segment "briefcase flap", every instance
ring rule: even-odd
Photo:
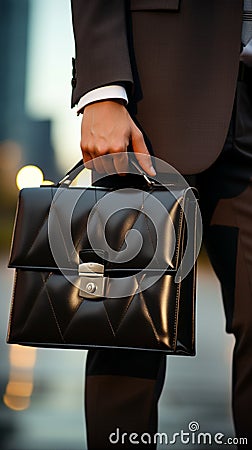
[[[185,216],[184,212],[185,198],[185,189],[171,191],[161,187],[148,192],[140,191],[136,189],[122,189],[115,191],[104,187],[72,188],[58,188],[54,186],[46,186],[38,188],[26,188],[20,191],[14,228],[9,267],[27,269],[49,271],[56,271],[60,269],[77,270],[81,261],[80,254],[83,250],[98,249],[110,255],[105,266],[106,271],[118,271],[141,270],[150,267],[155,270],[160,270],[176,271],[180,262],[185,242]]]

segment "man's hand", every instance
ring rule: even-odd
[[[152,165],[151,158],[145,143],[142,133],[135,124],[124,105],[119,101],[107,100],[90,104],[85,107],[82,120],[81,133],[81,147],[83,155],[83,159],[86,167],[95,169],[98,173],[122,173],[127,172],[125,153],[120,158],[119,154],[116,158],[105,158],[106,162],[101,159],[97,160],[96,158],[103,155],[110,154],[117,154],[121,152],[126,152],[130,142],[140,165],[145,172],[153,177],[156,173]]]

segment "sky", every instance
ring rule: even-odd
[[[36,119],[52,119],[52,141],[55,149],[57,162],[61,169],[66,170],[81,158],[80,143],[80,133],[81,117],[77,117],[76,110],[71,108],[71,78],[72,64],[71,60],[74,55],[74,43],[71,18],[70,0],[30,0],[31,8],[30,24],[28,34],[28,53],[26,95],[26,108],[28,113]]]

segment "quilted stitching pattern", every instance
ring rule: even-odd
[[[34,192],[30,192],[30,188],[21,193],[20,206],[17,217],[10,261],[10,267],[32,267],[57,269],[51,251],[47,235],[48,231],[48,214],[51,202],[56,189],[50,188],[43,188],[40,201],[34,202]],[[90,246],[86,235],[85,226],[90,210],[95,203],[95,194],[92,202],[88,206],[86,201],[89,196],[89,192],[79,200],[79,210],[73,212],[73,224],[72,222],[74,244],[77,251]],[[153,226],[150,220],[141,212],[144,212],[144,198],[138,205],[139,211],[130,211],[131,216],[128,228],[124,230],[125,232],[136,225],[146,237],[143,250],[141,254],[141,262],[144,267],[147,262],[143,258],[155,249],[155,232],[152,231]],[[65,243],[64,230],[61,225],[65,223],[64,212],[64,199],[57,210],[54,209],[55,215],[55,219],[58,218],[58,228],[61,235],[61,245],[65,247],[66,261],[72,262],[75,255],[68,254],[68,249]],[[168,210],[172,207],[174,218],[174,224],[177,229],[176,234],[179,238],[181,226],[181,210],[178,205],[174,208],[174,200],[170,198],[166,205],[164,204]],[[124,244],[124,237],[118,225],[118,233],[113,230],[109,234],[112,236],[118,234],[120,241],[116,246],[118,253]],[[161,192],[157,197],[161,202],[165,202],[165,194]],[[178,260],[178,252],[176,251],[173,260],[175,266],[177,266]],[[101,194],[105,197],[107,193],[104,190]],[[118,214],[118,221],[123,223]],[[99,227],[98,218],[96,226]],[[31,216],[33,220],[28,220]],[[162,230],[159,230],[162,236]],[[151,242],[151,249],[149,245]]]
[[[33,297],[33,307],[24,304],[29,295],[22,296],[22,309],[30,308],[28,314],[22,318],[22,327],[17,326],[20,319],[17,304],[20,300],[20,294],[23,285],[33,278],[35,272],[19,270],[15,290],[8,341],[13,342],[27,342],[31,345],[37,343],[43,345],[58,346],[67,344],[88,346],[97,340],[96,345],[118,345],[124,347],[128,339],[128,333],[131,332],[132,345],[141,348],[148,344],[153,348],[165,348],[162,342],[162,335],[168,334],[169,340],[169,346],[165,349],[174,349],[174,328],[164,330],[160,334],[160,319],[164,306],[150,290],[135,294],[128,298],[119,299],[81,300],[78,294],[78,289],[74,287],[59,274],[39,274],[40,280],[40,286],[36,277],[35,291],[31,281],[30,293]],[[68,311],[64,322],[60,316],[62,308]],[[175,316],[176,310],[176,305],[171,303],[166,307],[173,308]],[[176,298],[177,285],[173,287],[174,293],[171,298]],[[158,318],[153,315],[151,309],[158,310]],[[102,330],[96,331],[100,321],[102,322]],[[158,285],[162,289],[162,280]],[[144,342],[147,335],[149,342]],[[132,320],[132,326],[127,325]],[[100,342],[97,337],[100,332]],[[87,341],[83,340],[85,334]],[[55,289],[60,284],[61,288]],[[167,275],[163,277],[172,278]]]
[[[54,267],[51,271],[29,270],[22,268],[18,268],[14,291],[8,338],[8,342],[27,343],[31,345],[58,347],[77,347],[105,346],[144,348],[159,350],[175,353],[177,344],[177,328],[176,321],[180,308],[180,285],[174,283],[174,275],[164,275],[152,286],[142,292],[138,293],[142,280],[135,279],[135,291],[131,296],[124,298],[105,298],[93,300],[83,299],[79,296],[78,288],[74,286]],[[14,253],[19,254],[19,260],[25,267],[29,266],[29,259],[38,261],[38,269],[41,244],[45,239],[49,207],[45,208],[45,214],[40,224],[32,234],[30,239],[29,233],[24,237],[23,242],[25,253],[14,245]],[[153,234],[153,225],[143,212],[146,195],[143,195],[137,211],[134,210],[127,225],[126,231],[133,228],[139,229],[144,237],[144,259],[148,262],[148,254],[155,253],[155,234]],[[83,216],[78,213],[73,218],[77,230],[74,237],[77,252],[89,245],[86,233],[86,222],[90,208],[81,199],[79,209]],[[179,207],[173,213],[174,220],[178,225],[177,230],[178,240],[174,260],[177,265],[180,248],[183,218]],[[123,248],[125,232],[121,233],[120,219],[122,222],[125,217],[118,215],[118,237],[108,223],[108,232],[115,240],[118,253]],[[67,259],[71,259],[64,238],[64,228],[61,227],[62,219],[61,215],[62,209],[58,208],[57,215],[59,228]],[[104,219],[97,214],[95,223],[94,232],[99,232]],[[45,205],[51,202],[54,193],[52,188],[48,193],[45,187]],[[185,353],[192,353],[192,343],[189,339]],[[22,217],[18,217],[17,224],[17,229],[22,229]],[[191,292],[193,288],[193,281],[187,284],[187,290]],[[29,197],[23,199],[25,209],[29,204]],[[187,312],[193,309],[193,300]],[[77,224],[83,223],[83,232],[79,233],[82,227]],[[105,190],[101,195],[107,195]]]

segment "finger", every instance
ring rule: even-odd
[[[135,156],[143,170],[149,175],[151,176],[155,176],[156,172],[152,164],[151,157],[151,156],[147,148],[142,134],[140,130],[136,127],[135,126],[136,129],[132,133],[131,138],[133,151],[135,152]]]
[[[111,153],[110,155],[106,155],[100,158],[102,161],[103,166],[106,173],[109,174],[114,174],[116,173],[116,169],[114,165],[113,159],[113,155]]]
[[[95,154],[93,161],[95,165],[98,160],[99,162],[99,166],[97,166],[101,173],[101,165],[103,168],[103,172],[110,174],[114,174],[118,173],[127,172],[127,166],[128,168],[127,159],[127,155],[125,158],[126,150],[126,143],[125,146],[116,146],[109,148],[99,148],[94,150],[94,156]],[[118,166],[115,165],[118,160]],[[123,164],[123,158],[125,162]]]
[[[121,152],[114,155],[113,156],[113,160],[116,172],[119,174],[124,174],[128,173],[128,155],[126,151],[125,152]]]
[[[146,173],[151,176],[155,176],[156,174],[156,172],[152,164],[151,157],[149,153],[141,152],[137,151],[136,153],[135,150],[134,150],[137,161],[138,159],[139,164]]]
[[[85,153],[83,150],[83,160],[85,168],[92,170],[94,170],[94,167],[92,157],[89,152],[85,151]]]
[[[99,173],[106,173],[106,171],[104,167],[103,166],[102,159],[104,159],[100,157],[95,148],[93,149],[90,147],[85,146],[87,147],[83,148],[82,147],[83,156],[85,163],[85,167],[92,169],[90,170],[95,170]]]
[[[101,157],[94,157],[92,161],[95,169],[97,172],[101,174],[105,174],[106,172],[106,170],[103,164],[103,158]]]

